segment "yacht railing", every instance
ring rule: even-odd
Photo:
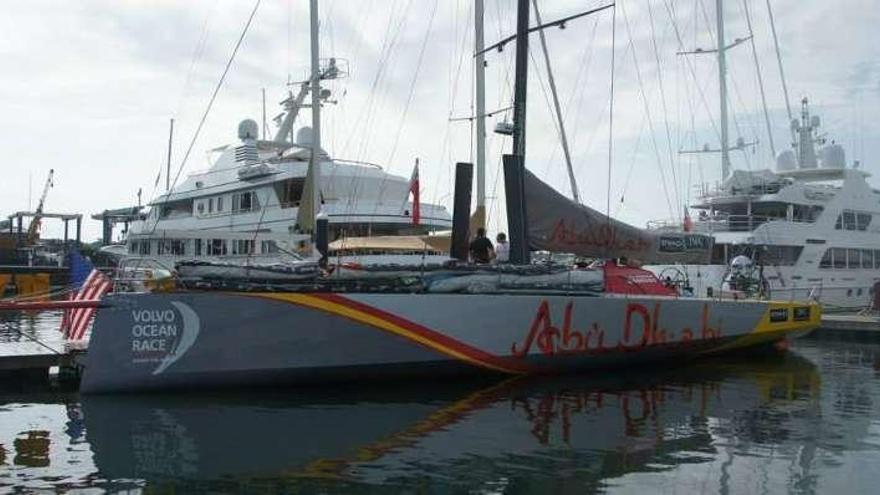
[[[810,224],[815,223],[816,219],[789,219],[784,217],[761,215],[717,215],[710,217],[699,217],[694,220],[694,231],[702,233],[717,232],[750,232],[766,222],[780,222],[798,224]],[[681,231],[683,227],[682,222],[673,220],[649,221],[647,225],[648,230],[669,231]]]

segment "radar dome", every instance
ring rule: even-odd
[[[311,146],[313,142],[313,131],[311,127],[305,126],[299,129],[296,134],[296,144],[302,146]]]
[[[788,149],[781,152],[777,155],[776,162],[776,168],[778,172],[789,171],[795,170],[797,167],[797,163],[795,155],[793,150]]]
[[[840,169],[845,168],[846,160],[844,148],[840,145],[835,143],[822,148],[820,153],[821,159],[821,167],[831,169]]]
[[[238,136],[240,140],[254,139],[254,140],[258,138],[259,128],[257,122],[251,119],[245,119],[239,123],[238,128]]]

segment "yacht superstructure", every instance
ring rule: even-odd
[[[258,125],[252,120],[241,121],[238,131],[239,143],[213,149],[218,156],[209,169],[191,174],[180,184],[154,200],[144,221],[132,225],[127,241],[128,254],[156,259],[171,267],[175,259],[249,257],[299,251],[308,244],[310,226],[297,224],[313,147],[311,127],[301,126],[292,140],[294,123],[310,88],[309,83],[303,83],[297,96],[292,94],[283,103],[285,111],[279,118],[280,126],[273,140],[258,139]],[[320,215],[329,221],[329,241],[351,236],[388,235],[420,235],[451,228],[451,216],[443,205],[421,203],[418,223],[413,217],[413,204],[409,199],[411,184],[408,179],[385,172],[380,165],[333,158],[324,149],[318,149]],[[333,77],[338,71],[335,60],[331,59],[322,71],[322,79]],[[329,98],[329,90],[323,89],[321,99]]]
[[[715,190],[705,192],[693,206],[699,213],[691,224],[694,231],[713,234],[714,242],[712,261],[706,265],[650,266],[661,277],[681,281],[685,278],[697,295],[706,295],[709,290],[737,289],[735,282],[731,284],[731,272],[748,271],[774,299],[816,297],[829,309],[848,309],[865,307],[870,304],[875,282],[880,281],[880,191],[871,187],[866,180],[871,175],[860,169],[858,161],[847,165],[844,148],[819,134],[820,119],[809,114],[808,101],[803,99],[800,119],[792,122],[792,131],[796,138],[793,148],[779,153],[775,170],[736,171]],[[730,266],[738,256],[746,256],[748,266]]]

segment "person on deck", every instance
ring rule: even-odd
[[[490,240],[486,236],[485,228],[479,228],[475,239],[470,243],[469,250],[472,261],[478,264],[489,264],[495,257],[495,253],[494,248]]]
[[[507,241],[506,234],[501,232],[496,235],[495,258],[496,263],[507,263],[509,260],[509,245]]]

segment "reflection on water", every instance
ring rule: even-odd
[[[288,389],[255,393],[229,392],[193,395],[81,396],[48,392],[0,396],[0,491],[11,486],[62,489],[90,486],[111,490],[283,492],[406,489],[410,491],[547,492],[805,492],[873,493],[880,476],[872,468],[880,459],[880,429],[877,424],[879,345],[800,341],[790,353],[727,358],[674,369],[649,369],[596,373],[586,376],[321,390]]]

